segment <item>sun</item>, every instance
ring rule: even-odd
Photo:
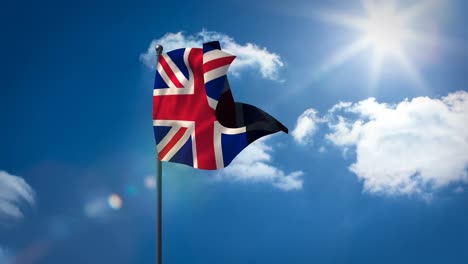
[[[355,30],[359,34],[357,40],[353,42],[337,52],[320,67],[319,74],[322,74],[343,63],[365,50],[369,50],[372,54],[370,62],[370,86],[373,87],[377,85],[385,59],[390,58],[395,60],[414,84],[420,87],[424,87],[424,82],[414,64],[407,53],[408,46],[417,42],[421,43],[428,39],[434,38],[422,32],[417,32],[412,26],[416,19],[423,15],[431,6],[435,1],[425,1],[424,4],[415,5],[405,9],[399,9],[395,0],[379,1],[363,0],[362,5],[365,11],[365,17],[356,17],[345,14],[340,14],[332,12],[324,12],[320,14],[320,17],[332,23]]]
[[[398,14],[396,9],[392,6],[386,8],[376,9],[369,13],[369,16],[366,23],[363,24],[364,38],[369,40],[369,41],[375,50],[383,55],[401,52],[404,42],[408,40],[408,32],[407,28],[410,27],[405,22]]]

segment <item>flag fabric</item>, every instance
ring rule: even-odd
[[[235,157],[245,148],[260,137],[281,131],[288,132],[287,128],[273,117],[261,110],[251,105],[235,102],[233,98],[226,74],[235,57],[221,50],[219,42],[215,41],[203,44],[203,48],[185,48],[174,50],[159,56],[153,93],[153,124],[159,160],[180,163],[200,169],[211,170],[219,169],[228,166]]]

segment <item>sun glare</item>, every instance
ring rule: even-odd
[[[363,51],[364,50],[370,50],[372,55],[370,61],[370,87],[376,86],[381,73],[384,60],[388,58],[393,58],[407,74],[411,81],[419,87],[423,87],[424,83],[417,69],[407,53],[408,46],[416,42],[423,43],[425,39],[433,37],[422,32],[416,32],[412,25],[416,19],[421,17],[431,6],[427,3],[434,3],[437,1],[428,1],[423,4],[412,6],[406,9],[398,9],[395,0],[380,1],[364,0],[362,1],[365,12],[365,17],[356,17],[345,14],[339,14],[332,12],[321,13],[321,17],[327,21],[335,24],[353,29],[359,33],[360,38],[338,51],[327,61],[320,67],[319,75],[329,71],[333,68],[342,64]]]
[[[394,8],[385,8],[383,9],[379,9],[370,14],[367,22],[364,26],[364,38],[367,38],[371,43],[375,50],[383,55],[400,52],[403,47],[406,36],[406,28],[408,27],[400,17],[399,17]]]

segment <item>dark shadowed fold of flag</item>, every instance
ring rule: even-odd
[[[236,57],[222,51],[218,41],[203,44],[203,49],[191,48],[179,49],[161,55],[157,67],[153,97],[154,104],[153,115],[153,120],[159,160],[181,163],[197,168],[211,170],[218,169],[228,166],[235,157],[252,142],[264,136],[281,131],[287,133],[288,129],[269,114],[251,105],[235,102],[226,76],[229,66]]]

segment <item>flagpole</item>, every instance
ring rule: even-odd
[[[157,264],[162,264],[162,163],[160,159],[159,161],[159,157],[156,157],[157,169],[157,224]],[[163,50],[163,46],[158,44],[155,48],[157,57],[156,66],[157,67],[159,59],[159,57],[161,54]],[[157,150],[156,153],[158,153]]]

